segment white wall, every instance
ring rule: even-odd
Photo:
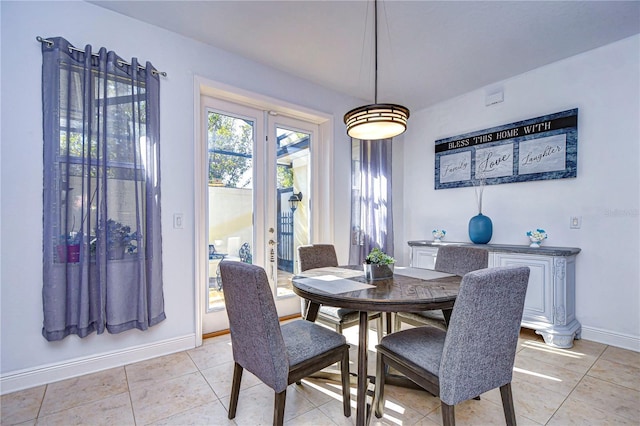
[[[525,231],[541,227],[550,235],[544,245],[578,247],[583,251],[577,256],[577,286],[576,314],[583,327],[583,338],[640,350],[639,196],[640,192],[640,35],[540,68],[500,83],[504,89],[504,103],[485,107],[485,89],[475,91],[413,114],[401,148],[394,152],[395,166],[403,169],[403,186],[394,185],[394,196],[402,201],[401,210],[396,206],[396,256],[408,263],[409,250],[406,241],[432,239],[431,232],[434,228],[447,229],[447,241],[469,241],[467,229],[469,219],[477,213],[474,188],[434,190],[434,142],[440,139],[578,107],[578,177],[573,179],[528,182],[489,186],[484,190],[483,213],[492,218],[494,231],[491,243],[506,244],[527,244]],[[582,216],[582,229],[569,229],[570,216]]]
[[[335,129],[328,139],[335,139],[335,187],[334,236],[345,259],[348,240],[339,244],[341,236],[349,235],[349,160],[350,145],[341,120],[343,113],[362,102],[328,90],[239,57],[84,2],[21,2],[1,1],[0,5],[1,23],[1,90],[2,94],[1,165],[1,253],[0,268],[2,393],[36,384],[41,380],[59,380],[61,376],[84,373],[94,369],[190,347],[195,344],[194,308],[194,103],[194,78],[198,76],[281,100],[334,116]],[[104,46],[125,58],[135,56],[169,74],[161,80],[161,145],[163,252],[163,274],[167,320],[145,332],[131,331],[116,335],[92,335],[84,339],[71,336],[59,342],[49,343],[41,336],[42,318],[42,153],[41,48],[35,37],[62,36],[78,47],[91,44],[95,47]],[[177,212],[184,213],[185,229],[172,229],[172,215]]]

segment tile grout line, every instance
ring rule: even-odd
[[[43,405],[47,390],[48,390],[49,384],[45,384],[45,388],[39,405],[38,411],[34,420],[36,420],[36,423],[39,418],[40,418],[40,414],[42,410]]]
[[[228,415],[228,411],[222,402],[220,397],[217,393],[204,375],[201,369],[200,368],[191,357],[191,355],[187,353],[187,354],[195,365],[198,372],[207,385],[211,390],[217,401],[222,407]]]
[[[558,412],[567,402],[573,393],[584,379],[588,373],[588,371],[592,368],[595,363],[595,361],[582,375],[575,385],[573,386],[571,390],[564,398],[562,402],[553,412],[547,421],[543,425],[548,425],[553,419]],[[596,360],[597,361],[602,354],[600,354]]]
[[[131,412],[134,424],[135,425],[137,426],[137,423],[135,415],[135,411],[133,402],[131,392],[127,370],[126,366],[131,364],[128,364],[123,366],[127,388],[127,393],[128,395],[131,408]]]

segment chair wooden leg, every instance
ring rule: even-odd
[[[238,364],[239,363],[234,363],[234,370],[233,374],[231,394],[229,407],[228,418],[231,419],[235,418],[238,401],[239,394],[242,375],[243,371],[243,367]]]
[[[396,332],[401,330],[401,318],[396,314],[394,315],[394,319],[393,332]]]
[[[383,355],[379,352],[377,353],[376,368],[376,376],[374,396],[373,402],[372,402],[374,410],[375,416],[378,418],[382,418],[384,414],[384,396],[385,374],[386,366],[384,362]]]
[[[386,316],[385,326],[385,330],[386,334],[389,334],[393,332],[392,326],[393,316],[396,314],[389,312],[387,312],[385,316]]]
[[[274,411],[273,426],[281,426],[283,425],[285,405],[286,399],[286,389],[279,393],[275,393]]]
[[[377,332],[378,342],[379,344],[384,336],[384,316],[385,314],[381,312],[379,317],[377,319],[376,324]]]
[[[342,398],[343,398],[343,411],[345,417],[350,417],[351,413],[350,394],[350,382],[349,359],[349,354],[348,349],[344,351],[343,357],[341,363]]]
[[[443,426],[455,426],[455,420],[454,407],[453,405],[449,405],[441,401],[441,408],[442,414]]]
[[[515,426],[516,422],[515,411],[510,383],[509,383],[500,387],[501,398],[502,400],[506,423],[509,426]]]
[[[452,312],[452,309],[443,309],[442,311],[445,321],[445,323],[447,327],[448,328]]]

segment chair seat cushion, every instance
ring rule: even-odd
[[[426,311],[418,312],[417,314],[425,318],[430,319],[446,321],[445,320],[442,310],[430,310]]]
[[[345,344],[346,340],[345,336],[327,328],[305,320],[297,320],[282,325],[281,329],[288,356],[289,366],[292,367],[321,354]]]
[[[340,308],[329,306],[322,305],[319,310],[319,314],[321,314],[324,316],[330,317],[337,321],[346,322],[344,321],[358,320],[358,311],[353,310],[344,308]]]
[[[400,322],[407,322],[419,326],[426,325],[436,327],[445,331],[447,330],[447,324],[442,310],[427,310],[429,311],[409,312],[400,312],[396,313],[396,330],[400,330]]]
[[[446,335],[445,331],[432,327],[416,327],[413,328],[389,334],[383,338],[378,346],[393,352],[400,358],[408,362],[428,371],[434,375],[438,375]]]
[[[412,312],[398,312],[396,315],[409,317],[418,319],[423,318],[431,320],[437,320],[445,322],[445,319],[442,310],[426,310],[428,311]]]

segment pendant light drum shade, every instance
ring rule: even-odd
[[[347,128],[347,134],[353,138],[363,140],[376,140],[392,138],[406,132],[407,122],[410,114],[408,108],[400,105],[392,104],[377,104],[377,103],[356,108],[346,113],[344,117],[344,122]]]
[[[351,138],[363,140],[379,140],[392,138],[405,132],[409,115],[409,109],[401,105],[385,103],[378,103],[377,97],[378,91],[378,21],[377,0],[374,0],[374,72],[375,76],[374,89],[374,103],[369,105],[362,106],[351,110],[345,114],[344,119],[347,129],[347,133]]]

